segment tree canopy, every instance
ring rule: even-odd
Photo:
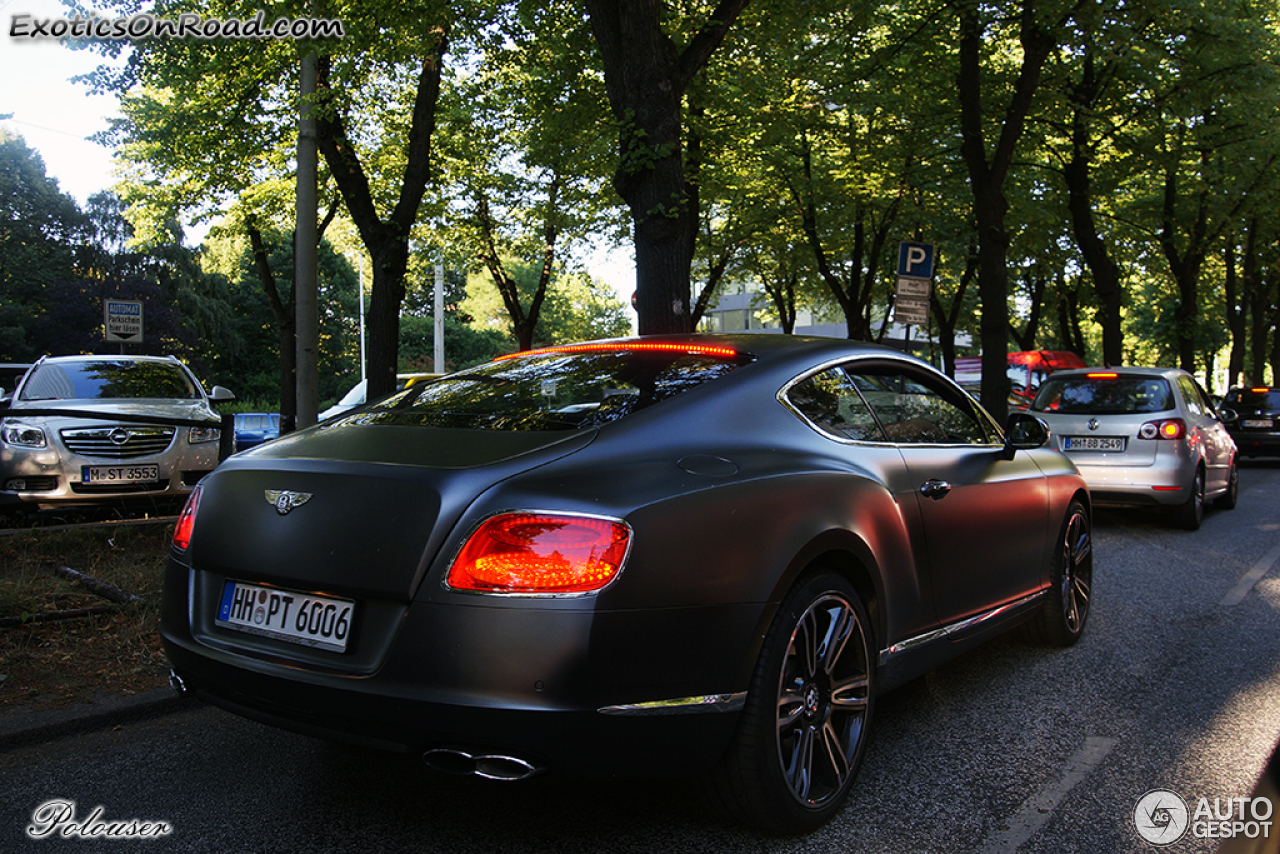
[[[636,253],[638,323],[643,334],[689,330],[725,287],[757,291],[761,310],[787,327],[802,310],[839,318],[851,338],[884,338],[892,308],[895,246],[906,239],[938,247],[928,352],[944,364],[963,348],[984,353],[984,404],[1003,410],[1003,358],[1009,348],[1073,349],[1092,362],[1159,361],[1210,374],[1225,367],[1229,383],[1278,377],[1280,349],[1273,331],[1280,303],[1280,216],[1276,202],[1278,3],[1272,0],[1188,4],[1171,0],[900,0],[876,5],[830,0],[652,0],[623,4],[581,0],[422,0],[413,4],[329,2],[324,15],[345,21],[347,36],[322,43],[321,147],[325,154],[325,219],[344,251],[359,250],[371,261],[378,376],[395,372],[399,317],[413,288],[411,257],[448,255],[472,292],[491,294],[517,347],[534,344],[560,278],[573,282],[587,250],[628,232]],[[189,40],[138,44],[124,74],[96,80],[123,97],[124,119],[112,134],[125,171],[120,188],[137,241],[164,240],[166,222],[195,213],[287,238],[299,44]],[[233,0],[164,0],[155,14],[194,10],[210,17],[244,15],[248,7]]]

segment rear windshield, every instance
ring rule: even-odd
[[[622,349],[584,352],[543,352],[496,361],[410,387],[345,418],[363,423],[417,425],[511,431],[586,429],[610,423],[732,372],[751,358],[740,355],[709,355],[700,353]]]
[[[1105,378],[1093,378],[1081,376],[1064,378],[1055,375],[1050,377],[1041,387],[1031,407],[1032,410],[1068,413],[1093,414],[1149,413],[1169,410],[1175,406],[1172,390],[1167,380],[1157,377],[1122,376]]]
[[[134,399],[198,399],[200,395],[185,370],[174,362],[142,362],[123,360],[100,360],[102,361],[47,362],[37,366],[22,391],[21,399],[25,401],[58,400]]]
[[[1280,410],[1280,390],[1233,389],[1226,396],[1225,403],[1271,410]]]

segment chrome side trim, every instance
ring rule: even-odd
[[[745,704],[747,691],[728,694],[717,694],[632,704],[609,706],[598,709],[599,713],[610,715],[630,715],[635,716],[685,714],[718,713],[739,711]]]
[[[966,631],[1004,615],[1011,611],[1020,609],[1046,596],[1046,591],[1042,590],[1022,598],[990,610],[891,645],[879,653],[879,666],[883,666],[895,656]]]

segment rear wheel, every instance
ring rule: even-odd
[[[866,610],[852,586],[839,574],[824,572],[804,577],[786,597],[767,634],[734,741],[707,783],[711,801],[733,818],[771,833],[792,834],[809,832],[823,825],[839,810],[862,763],[872,711],[875,678],[872,634]]]
[[[1050,569],[1050,588],[1043,608],[1027,626],[1028,635],[1035,641],[1056,646],[1070,646],[1078,641],[1086,624],[1092,597],[1092,554],[1091,523],[1089,513],[1081,502],[1073,501],[1069,508],[1054,552],[1053,563]]]
[[[1205,493],[1205,477],[1203,468],[1198,467],[1193,480],[1191,493],[1186,501],[1175,509],[1175,521],[1178,526],[1186,530],[1198,530],[1201,526],[1203,520]]]

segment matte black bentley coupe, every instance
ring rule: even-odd
[[[759,335],[620,339],[522,353],[425,383],[231,458],[200,483],[177,524],[166,578],[162,632],[177,686],[236,713],[302,732],[419,753],[432,768],[515,780],[543,770],[580,776],[697,775],[728,814],[774,833],[812,831],[839,810],[863,758],[876,695],[1017,624],[1039,641],[1066,646],[1078,640],[1088,615],[1092,574],[1090,499],[1085,484],[1036,419],[1016,414],[1007,437],[970,396],[930,366],[890,350],[846,341]]]

